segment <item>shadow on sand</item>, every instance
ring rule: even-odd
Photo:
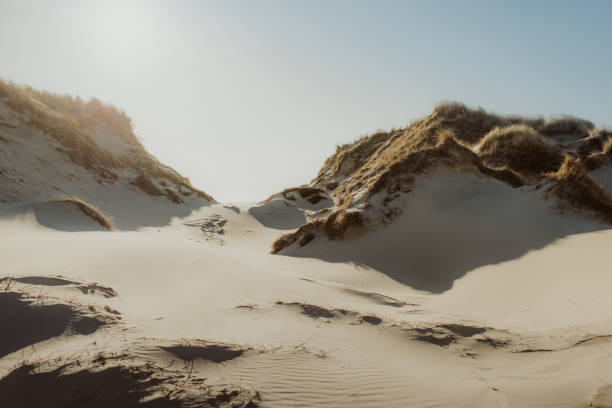
[[[447,183],[432,183],[406,195],[408,200],[403,212],[391,225],[368,231],[362,235],[340,241],[330,241],[324,238],[316,239],[301,249],[297,244],[282,252],[283,255],[318,258],[330,262],[350,262],[356,265],[380,271],[396,281],[416,289],[439,294],[450,289],[455,281],[476,268],[518,258],[530,251],[542,248],[570,235],[596,231],[611,228],[596,221],[571,213],[562,214],[550,208],[551,203],[538,192],[515,190],[501,183],[487,181],[466,186],[451,180]]]
[[[105,215],[110,218],[115,228],[124,231],[133,231],[145,227],[161,227],[169,225],[174,217],[183,218],[188,216],[198,209],[217,204],[202,200],[181,204],[177,204],[161,199],[150,198],[144,199],[120,199],[110,202],[104,202],[88,201],[94,205]],[[50,202],[40,203],[0,204],[0,220],[20,220],[32,215],[39,224],[55,230],[72,232],[87,231],[108,231],[108,229],[101,226],[95,221],[76,209],[72,209],[67,206]]]
[[[8,292],[0,292],[0,325],[3,333],[0,337],[0,358],[28,346],[60,335],[68,330],[73,333],[86,335],[94,332],[104,323],[94,318],[80,315],[69,306],[64,304],[53,304],[35,305],[33,301],[24,299],[22,293]]]
[[[282,230],[289,230],[297,228],[306,222],[307,220],[303,212],[296,208],[287,204],[282,200],[272,200],[270,202],[259,204],[248,209],[248,212],[259,222],[265,227]]]

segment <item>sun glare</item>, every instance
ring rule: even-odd
[[[153,25],[153,11],[151,6],[145,2],[108,1],[97,3],[94,11],[95,15],[95,30],[101,42],[116,48],[133,51],[132,47],[138,46],[142,46],[149,42],[154,34]]]

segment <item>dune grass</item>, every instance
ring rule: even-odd
[[[152,180],[146,173],[141,173],[134,179],[130,183],[138,187],[142,191],[149,195],[154,196],[165,196],[169,200],[177,204],[180,204],[184,202],[180,196],[174,188],[168,187],[161,189],[154,184]],[[168,184],[162,181],[163,186]],[[188,193],[188,195],[192,193]]]
[[[21,86],[0,79],[0,96],[11,109],[22,115],[28,125],[40,129],[64,145],[62,150],[72,162],[86,168],[107,181],[114,182],[119,178],[114,170],[124,168],[131,168],[151,178],[162,178],[193,192],[199,197],[214,202],[213,198],[204,192],[193,187],[188,178],[182,176],[172,168],[164,165],[146,151],[134,133],[131,119],[123,112],[111,105],[105,104],[95,98],[85,102],[77,96],[61,95],[50,92],[36,90],[27,86]],[[128,144],[134,147],[134,155],[118,158],[102,147],[86,132],[88,128],[102,123],[119,136]],[[169,199],[178,203],[183,201],[174,193],[167,193]]]
[[[589,170],[593,170],[605,165],[612,164],[612,131],[603,129],[595,132],[592,132],[590,136],[583,141],[578,148],[578,153],[581,160],[587,168]]]
[[[56,201],[63,203],[70,203],[74,204],[86,215],[97,222],[102,226],[110,230],[114,230],[114,227],[110,219],[105,215],[98,209],[82,200],[75,197],[65,197]]]
[[[587,170],[579,160],[567,155],[558,171],[546,175],[553,183],[549,190],[551,192],[559,198],[561,209],[577,209],[593,213],[596,217],[609,224],[612,224],[612,199],[606,192],[589,174]]]
[[[511,168],[516,171],[528,174],[540,174],[557,170],[563,161],[563,153],[561,149],[532,128],[522,124],[499,128],[495,128],[484,137],[479,145],[479,155],[487,162]]]
[[[306,200],[310,203],[314,205],[325,199],[325,192],[319,188],[301,187],[294,187],[283,190],[281,193],[285,199],[290,200],[295,200],[295,197],[290,193],[297,193],[302,198]]]
[[[149,176],[144,173],[140,173],[135,179],[130,182],[132,184],[136,186],[141,190],[147,194],[153,196],[160,196],[164,193],[155,185]]]
[[[336,207],[326,219],[312,220],[292,233],[286,234],[273,243],[272,252],[276,253],[297,242],[303,247],[319,235],[332,239],[343,239],[347,230],[362,231],[371,223],[364,216],[363,207],[371,206],[370,199],[377,194],[384,194],[382,211],[385,219],[395,217],[400,211],[388,205],[402,194],[411,192],[415,180],[419,175],[442,170],[473,171],[501,181],[514,188],[529,184],[536,186],[546,185],[563,209],[587,210],[606,223],[612,223],[611,207],[612,199],[586,171],[612,163],[612,132],[595,128],[591,121],[569,116],[552,118],[500,115],[454,102],[446,102],[436,106],[432,113],[402,129],[394,129],[388,132],[378,131],[370,136],[361,137],[352,143],[337,146],[335,153],[326,160],[310,186],[324,186],[336,203]]]
[[[587,137],[590,131],[594,129],[595,127],[593,123],[587,120],[582,119],[567,115],[549,119],[539,130],[540,133],[547,136],[570,135],[576,136],[582,138]]]
[[[8,106],[28,119],[30,125],[39,129],[52,136],[67,148],[66,152],[70,160],[89,169],[94,169],[99,166],[107,168],[115,168],[119,166],[118,160],[110,153],[99,146],[94,139],[84,132],[85,127],[96,123],[96,120],[108,120],[120,127],[122,133],[128,137],[125,127],[132,128],[128,117],[121,114],[114,108],[103,104],[97,100],[91,100],[88,104],[79,98],[57,95],[49,92],[37,91],[29,87],[18,86],[13,83],[0,80],[0,97],[4,97]],[[131,136],[135,139],[132,132]]]
[[[366,220],[362,213],[358,211],[352,211],[344,209],[340,209],[335,211],[326,218],[309,221],[294,232],[285,234],[273,242],[272,247],[272,253],[277,253],[297,242],[300,246],[304,246],[314,239],[317,234],[323,234],[331,240],[337,240],[346,238],[358,234],[364,230]]]

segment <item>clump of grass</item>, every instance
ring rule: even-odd
[[[337,240],[356,235],[363,231],[365,224],[365,218],[361,212],[342,209],[335,211],[324,220],[320,219],[311,221],[303,225],[294,232],[282,236],[272,243],[272,253],[277,253],[297,242],[303,247],[310,242],[319,234],[324,234],[331,240]]]
[[[66,197],[59,200],[57,202],[66,203],[70,203],[74,204],[86,215],[97,222],[102,226],[107,228],[113,231],[114,227],[110,219],[105,215],[98,209],[82,200],[75,197]]]
[[[160,183],[162,186],[166,186],[163,190],[156,186],[152,179],[145,173],[140,173],[135,179],[130,182],[144,192],[149,195],[157,197],[160,196],[164,196],[169,200],[176,204],[181,204],[185,202],[173,187],[168,187],[168,183],[162,180]],[[212,197],[201,191],[195,189],[196,194],[212,202]],[[193,190],[181,193],[186,196],[191,195],[191,191],[195,191]]]
[[[558,197],[563,209],[567,209],[576,208],[594,213],[597,217],[608,224],[612,224],[612,199],[606,192],[589,174],[585,167],[576,159],[569,156],[565,156],[565,160],[559,169],[555,172],[547,174],[547,177],[554,182],[548,190]]]
[[[602,148],[602,154],[608,156],[612,155],[612,137],[610,137],[604,144]]]
[[[215,199],[210,195],[201,190],[198,189],[192,186],[190,188],[192,192],[193,192],[199,197],[207,200],[211,202],[215,202]]]
[[[160,196],[164,193],[154,184],[149,176],[144,173],[140,173],[135,179],[130,182],[132,184],[138,187],[147,194],[154,196]]]
[[[605,143],[610,139],[612,139],[612,131],[605,129],[593,129],[586,138],[582,139],[579,143],[576,150],[578,154],[581,158],[587,157],[592,154],[602,151]]]
[[[496,127],[506,127],[517,123],[526,126],[544,126],[544,119],[496,115],[481,109],[471,109],[462,104],[451,102],[438,105],[428,117],[414,122],[404,129],[376,133],[371,136],[359,139],[351,145],[338,146],[336,153],[327,159],[313,183],[327,183],[334,180],[335,176],[343,176],[344,180],[334,187],[332,194],[343,205],[352,200],[352,195],[364,188],[376,191],[381,184],[396,184],[400,192],[412,183],[408,174],[418,174],[439,164],[450,163],[453,159],[439,147],[441,135],[448,131],[452,133],[455,144],[463,146],[461,156],[469,157],[465,153]],[[471,163],[476,164],[483,174],[491,175],[513,186],[523,185],[523,181],[510,166],[500,165],[500,170],[488,169],[469,155]],[[407,180],[390,180],[398,174]],[[379,182],[377,187],[367,187]]]
[[[612,131],[599,129],[591,133],[589,137],[585,139],[577,149],[580,159],[584,163],[588,170],[593,170],[602,166],[612,163]]]
[[[443,102],[435,107],[433,112],[428,119],[437,130],[446,129],[451,130],[455,135],[458,140],[469,145],[475,144],[486,134],[496,127],[503,127],[510,126],[514,124],[521,124],[535,128],[539,128],[543,126],[545,122],[542,117],[533,118],[509,115],[501,115],[489,112],[481,108],[472,109],[461,103],[455,102]]]
[[[389,132],[378,132],[370,136],[363,136],[351,144],[347,144],[336,147],[336,152],[326,160],[322,168],[317,176],[313,181],[314,182],[325,177],[336,176],[349,176],[356,170],[366,161],[382,146],[399,131],[393,131]]]
[[[324,221],[319,219],[307,223],[298,228],[297,230],[291,233],[285,234],[280,237],[272,243],[272,248],[271,253],[275,254],[292,245],[297,242],[302,246],[304,246],[313,240],[317,234],[321,233]]]
[[[289,193],[297,193],[303,198],[313,205],[325,199],[325,192],[319,188],[301,187],[294,187],[283,190],[281,193],[285,199],[292,200],[296,199]]]
[[[365,223],[365,218],[361,212],[357,211],[352,211],[344,209],[339,209],[330,214],[325,220],[323,224],[323,228],[328,238],[332,240],[338,239],[342,239],[348,236],[359,234]]]
[[[180,204],[184,202],[174,189],[170,188],[166,188],[163,192],[169,200],[177,204]]]
[[[479,146],[479,155],[485,162],[508,167],[516,171],[527,174],[540,174],[557,170],[563,161],[563,154],[560,148],[551,142],[532,128],[525,125],[513,125],[503,128],[495,128],[484,137]]]
[[[589,121],[571,116],[562,116],[550,119],[539,129],[540,133],[547,136],[570,135],[578,136],[580,139],[588,136],[590,131],[594,129],[595,127],[593,123]]]
[[[386,170],[380,173],[378,177],[369,184],[369,195],[371,196],[385,189],[390,193],[409,191],[416,175],[424,173],[430,170],[437,170],[442,168],[469,167],[476,169],[482,173],[505,182],[513,187],[524,185],[522,178],[512,171],[507,169],[496,170],[486,167],[475,153],[458,141],[451,131],[446,130],[440,133],[437,146],[410,153],[402,158],[391,163]]]

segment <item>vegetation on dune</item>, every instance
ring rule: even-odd
[[[350,211],[341,209],[334,212],[323,220],[319,219],[306,223],[293,233],[285,234],[275,241],[272,246],[272,253],[277,253],[297,242],[300,246],[304,246],[314,239],[316,235],[320,233],[325,234],[330,240],[342,239],[352,235],[355,235],[361,232],[365,224],[365,220],[363,214],[357,211]]]
[[[550,136],[569,135],[580,138],[584,138],[588,136],[590,131],[594,129],[595,127],[593,123],[587,120],[577,118],[570,116],[560,116],[562,117],[553,118],[548,121],[540,128],[537,129],[542,135]]]
[[[140,188],[144,192],[150,195],[155,196],[161,196],[163,193],[153,182],[145,173],[140,173],[135,179],[131,181],[131,185],[132,184]]]
[[[380,131],[370,136],[361,137],[352,143],[338,146],[335,153],[327,159],[316,177],[311,183],[311,187],[323,186],[335,201],[336,207],[326,219],[312,220],[294,232],[280,237],[273,245],[272,252],[276,253],[298,241],[303,246],[320,233],[332,240],[346,236],[333,228],[338,212],[359,214],[359,221],[353,231],[367,230],[368,221],[363,210],[371,207],[370,201],[374,195],[383,194],[381,212],[390,219],[401,211],[391,204],[402,194],[411,191],[415,179],[422,174],[444,170],[458,169],[472,172],[497,179],[514,188],[529,184],[536,186],[548,185],[547,191],[557,198],[560,208],[589,212],[602,221],[612,224],[612,198],[589,176],[588,171],[612,163],[612,132],[598,129],[590,121],[565,115],[547,120],[541,117],[502,116],[480,109],[472,109],[460,103],[446,102],[437,106],[429,116],[412,123],[404,129],[394,129],[388,132]]]
[[[386,166],[368,186],[369,197],[384,190],[389,194],[399,192],[408,192],[416,175],[421,174],[433,169],[438,170],[442,168],[469,167],[476,169],[482,173],[505,182],[514,187],[523,186],[523,181],[520,176],[506,169],[497,170],[488,168],[483,165],[479,157],[471,150],[459,142],[451,131],[445,130],[438,136],[438,142],[436,146],[409,153]]]
[[[296,198],[290,193],[297,193],[301,197],[306,200],[310,203],[314,205],[325,199],[325,192],[319,188],[297,187],[284,189],[281,193],[285,199],[293,201]]]
[[[97,222],[102,226],[111,230],[115,229],[110,219],[105,215],[101,211],[95,207],[77,198],[73,197],[66,197],[59,200],[57,202],[66,203],[70,203],[74,204],[86,215],[92,219]]]
[[[612,131],[603,129],[596,129],[579,145],[578,152],[580,159],[589,170],[593,170],[604,165],[612,164]]]
[[[0,80],[0,98],[14,111],[22,115],[26,123],[41,130],[55,139],[64,147],[63,151],[71,161],[86,168],[104,180],[112,183],[118,179],[115,169],[130,168],[150,178],[160,178],[174,183],[178,188],[183,187],[189,196],[193,192],[200,198],[215,201],[211,196],[193,187],[187,178],[182,176],[173,169],[162,164],[146,151],[133,132],[131,120],[125,113],[110,105],[105,104],[94,98],[86,102],[77,96],[61,95],[45,91],[39,91],[27,86],[19,86],[11,82]],[[133,153],[128,157],[117,157],[99,145],[94,138],[87,134],[86,129],[102,123],[119,136],[127,144],[133,147]],[[176,203],[183,202],[175,190],[163,194]]]
[[[600,185],[591,177],[586,169],[578,159],[566,155],[564,162],[556,172],[547,174],[548,179],[554,181],[548,190],[558,197],[561,209],[572,209],[576,208],[590,212],[605,223],[612,224],[612,199]]]
[[[94,139],[83,132],[85,127],[93,122],[93,113],[103,111],[104,107],[99,101],[87,103],[78,98],[74,99],[69,96],[61,96],[46,92],[36,91],[29,87],[21,87],[9,82],[0,80],[0,97],[4,98],[8,106],[15,111],[23,115],[31,126],[35,127],[52,136],[67,148],[66,152],[70,160],[89,169],[95,170],[99,166],[109,169],[119,167],[119,161],[109,152],[100,148]],[[67,109],[72,105],[74,109]],[[46,103],[39,100],[43,99]]]
[[[563,153],[561,148],[551,142],[544,136],[528,126],[521,124],[501,128],[497,127],[485,135],[479,145],[479,155],[487,162],[499,166],[506,166],[522,173],[531,174],[539,174],[554,171],[559,168],[563,160]]]

